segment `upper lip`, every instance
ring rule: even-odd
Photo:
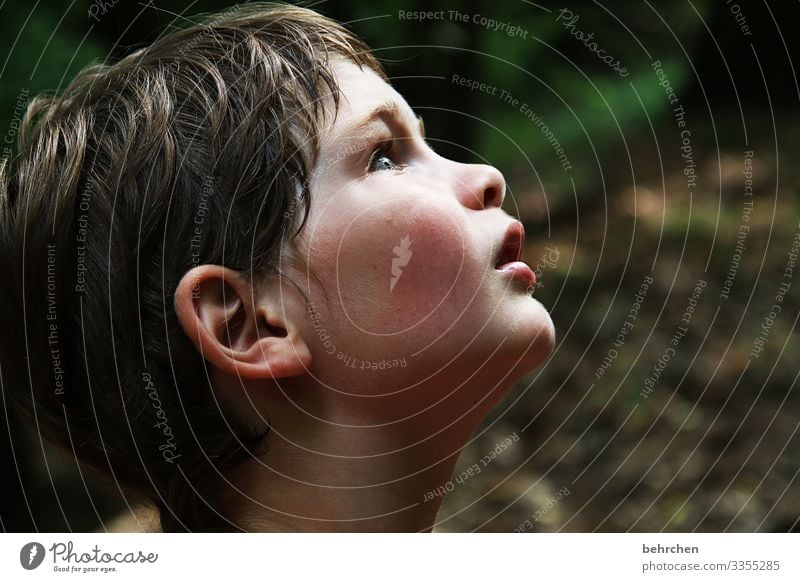
[[[509,225],[506,230],[500,246],[495,257],[495,267],[497,268],[505,264],[521,260],[523,244],[525,236],[525,232],[524,227],[521,222],[514,220]]]

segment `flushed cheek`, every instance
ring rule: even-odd
[[[330,301],[337,303],[345,322],[363,333],[380,336],[396,335],[399,341],[406,334],[416,336],[418,332],[434,332],[448,326],[465,309],[480,283],[482,274],[477,266],[475,244],[460,215],[451,208],[424,202],[384,201],[368,207],[335,230],[330,231],[331,238],[326,244],[330,258],[328,272],[334,275],[327,289]]]

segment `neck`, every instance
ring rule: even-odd
[[[280,397],[273,394],[265,404],[271,428],[263,454],[244,463],[225,476],[241,491],[225,503],[226,512],[234,523],[248,531],[288,531],[423,532],[432,531],[442,499],[430,493],[450,480],[458,455],[496,397],[487,400],[483,406],[475,407],[474,390],[459,390],[426,410],[422,403],[409,404],[407,393],[370,398],[345,394],[320,386],[294,386],[280,390]],[[412,409],[425,411],[416,414],[408,413]],[[307,398],[311,394],[325,398]]]

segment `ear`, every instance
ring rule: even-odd
[[[217,265],[202,265],[188,271],[179,283],[174,296],[176,313],[183,329],[203,357],[223,373],[242,378],[257,379],[299,376],[307,371],[311,363],[311,353],[300,333],[305,314],[305,303],[291,284],[277,276],[270,276],[254,295],[245,277],[237,271]]]

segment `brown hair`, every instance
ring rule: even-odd
[[[261,274],[275,272],[280,252],[306,221],[296,221],[299,207],[308,211],[308,178],[318,151],[318,124],[326,116],[323,100],[329,89],[338,108],[338,90],[328,62],[334,54],[386,76],[366,45],[342,26],[306,8],[260,3],[236,7],[164,37],[113,64],[88,67],[58,96],[38,96],[30,103],[22,123],[16,157],[0,164],[0,303],[4,311],[0,343],[0,368],[4,390],[40,431],[113,483],[120,493],[150,501],[159,509],[163,531],[236,529],[215,506],[213,490],[221,472],[255,453],[264,438],[229,414],[215,400],[203,359],[179,326],[172,299],[180,277],[197,264],[219,264],[243,272],[253,284]]]

